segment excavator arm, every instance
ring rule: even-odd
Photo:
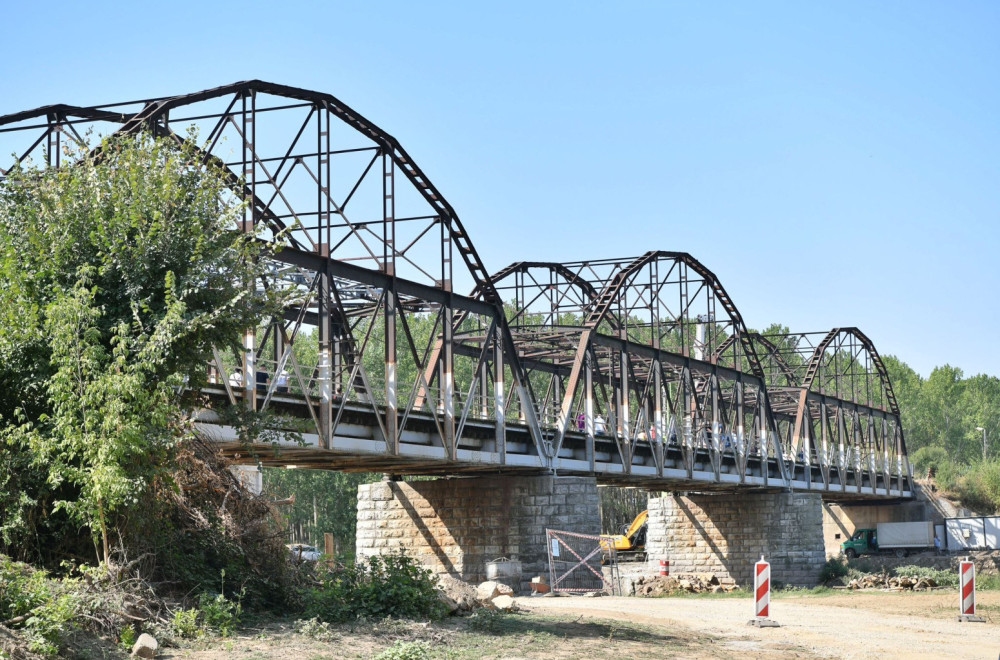
[[[624,530],[624,534],[616,535],[601,535],[601,544],[604,549],[608,550],[613,547],[616,551],[621,552],[635,551],[643,549],[645,544],[645,531],[648,519],[648,511],[644,510],[634,519],[628,528]]]

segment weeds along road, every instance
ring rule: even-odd
[[[707,657],[785,658],[918,659],[996,659],[1000,654],[1000,592],[980,592],[978,596],[979,614],[987,619],[987,623],[959,623],[956,619],[958,611],[958,594],[953,589],[921,593],[841,592],[830,595],[785,595],[771,600],[771,615],[782,627],[760,629],[745,625],[752,616],[753,606],[750,598],[640,598],[601,597],[518,598],[521,609],[540,614],[575,613],[587,618],[613,619],[704,634],[716,638],[714,644],[700,647]]]

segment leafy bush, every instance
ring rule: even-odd
[[[958,576],[957,571],[947,570],[943,570],[913,565],[898,566],[892,571],[893,575],[900,577],[904,576],[922,578],[932,578],[939,586],[958,587]]]
[[[373,660],[430,660],[431,656],[430,646],[423,642],[405,642],[397,641],[395,644],[376,656]]]
[[[824,584],[846,577],[848,574],[848,565],[846,559],[838,556],[828,560],[823,567],[820,572],[819,578],[821,583]]]
[[[76,615],[77,599],[71,588],[73,582],[67,581],[65,585],[49,580],[46,572],[36,570],[26,564],[14,561],[0,554],[0,620],[17,620],[15,627],[20,628],[32,651],[49,657],[58,653],[61,640]]]
[[[976,580],[976,586],[977,590],[992,590],[990,591],[1000,590],[1000,575],[977,575]]]
[[[37,571],[25,564],[13,561],[7,557],[0,554],[0,620],[8,620],[26,614],[45,603],[51,596],[45,573],[41,571]]]
[[[508,618],[507,614],[498,610],[492,610],[481,608],[472,613],[468,620],[468,624],[469,628],[478,632],[493,634],[497,634],[503,631],[506,622]]]
[[[213,597],[203,592],[199,599],[199,612],[202,623],[206,630],[218,632],[221,636],[226,637],[230,635],[239,623],[242,612],[241,603],[228,600],[224,595],[218,594]]]
[[[211,633],[216,633],[223,637],[228,637],[238,626],[242,612],[241,603],[230,601],[223,594],[211,595],[203,592],[199,597],[198,608],[180,609],[174,612],[172,621],[173,631],[179,638],[192,639],[199,638]]]
[[[985,513],[992,513],[1000,510],[1000,461],[981,462],[966,469],[964,473],[957,481],[956,489],[963,504],[971,509]]]
[[[294,622],[293,629],[299,634],[321,641],[333,641],[340,638],[340,634],[330,628],[329,622],[323,622],[316,618],[310,618],[312,619],[298,620]]]
[[[330,569],[323,566],[318,567],[320,585],[311,589],[305,594],[306,614],[323,621],[341,622],[359,618],[376,619],[387,617],[436,619],[444,616],[447,610],[438,597],[436,577],[404,553],[374,556],[354,564]]]
[[[123,629],[122,630],[119,637],[119,644],[121,648],[130,652],[137,639],[137,635],[135,629],[130,626]]]
[[[926,446],[919,449],[913,453],[910,457],[911,464],[913,465],[915,477],[922,477],[931,469],[937,476],[943,465],[951,463],[951,458],[948,453],[943,447],[933,446]]]
[[[198,609],[180,609],[174,612],[172,624],[176,635],[182,638],[189,639],[193,639],[200,636],[202,631],[198,624]]]

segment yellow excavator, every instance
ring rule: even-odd
[[[648,511],[644,510],[636,516],[630,525],[622,527],[622,533],[617,535],[601,535],[602,556],[605,562],[609,559],[612,547],[619,561],[644,561],[646,557],[645,547],[648,515]]]

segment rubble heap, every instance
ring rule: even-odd
[[[850,581],[847,586],[851,590],[868,589],[887,589],[901,591],[907,590],[920,591],[938,587],[937,583],[933,578],[927,577],[907,576],[891,577],[886,574],[868,574]]]
[[[738,587],[734,585],[721,585],[717,577],[712,574],[701,574],[670,576],[643,576],[633,583],[635,595],[645,597],[654,597],[682,592],[697,593],[710,592],[714,593],[735,591]]]
[[[448,608],[449,614],[456,614],[470,612],[480,608],[510,612],[516,609],[513,590],[510,586],[494,581],[486,581],[476,587],[450,576],[444,576],[439,579],[439,598]]]

